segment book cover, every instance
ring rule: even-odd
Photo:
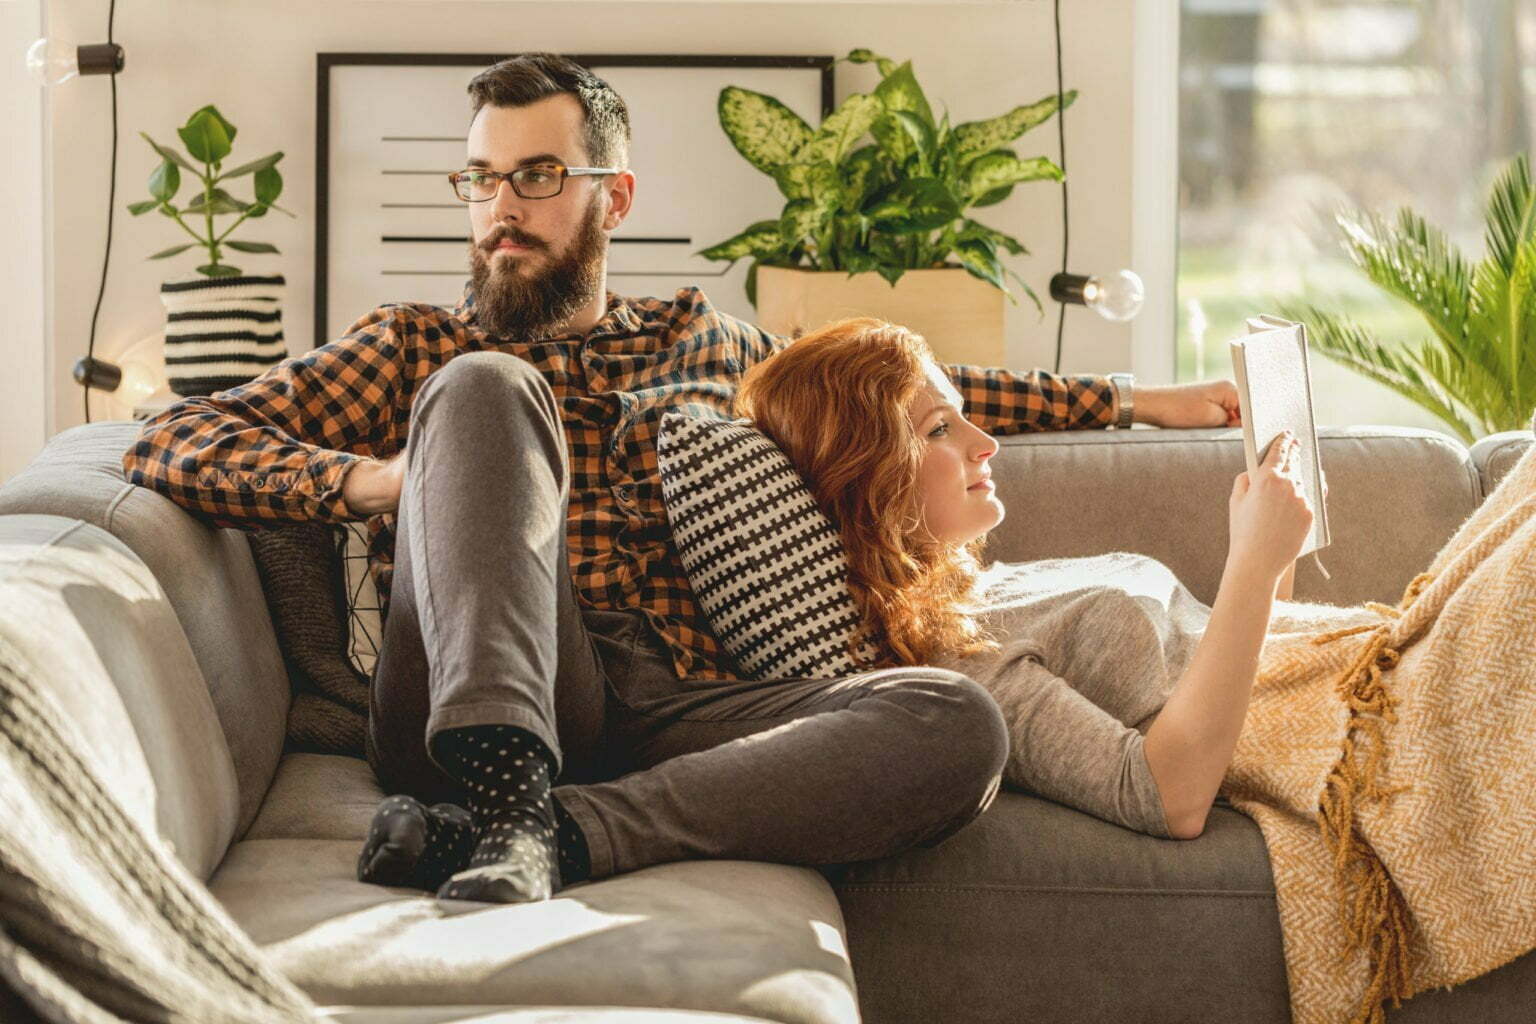
[[[1298,462],[1303,489],[1314,513],[1312,532],[1298,554],[1298,558],[1330,545],[1329,523],[1322,485],[1323,470],[1317,436],[1305,325],[1265,314],[1246,320],[1247,335],[1228,341],[1240,405],[1247,469],[1251,479],[1275,439],[1288,428],[1299,441]]]

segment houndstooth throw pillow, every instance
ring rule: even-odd
[[[841,676],[873,668],[876,649],[863,640],[849,650],[861,617],[847,582],[847,563],[839,536],[786,456],[749,421],[665,413],[656,445],[663,495],[677,550],[695,595],[719,640],[747,676],[761,679]]]

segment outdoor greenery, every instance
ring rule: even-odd
[[[1009,294],[1004,276],[1012,276],[1040,308],[1039,299],[1027,283],[1003,263],[1002,256],[1028,252],[1018,240],[966,216],[967,209],[1000,203],[1021,182],[1062,179],[1062,169],[1045,157],[1021,158],[1008,144],[1058,112],[1056,94],[990,119],[951,126],[948,111],[937,121],[908,61],[900,64],[865,49],[854,49],[841,61],[875,64],[882,79],[872,92],[851,94],[815,130],[775,97],[733,86],[722,89],[718,102],[719,121],[737,151],[755,167],[773,177],[786,202],[778,217],[755,222],[735,236],[700,251],[709,260],[753,259],[745,289],[755,307],[757,268],[763,265],[826,271],[875,272],[894,285],[907,270],[957,265]],[[1063,93],[1064,106],[1074,102],[1076,90]]]
[[[1325,311],[1310,303],[1284,303],[1283,314],[1308,323],[1311,345],[1323,355],[1399,393],[1434,414],[1468,444],[1489,433],[1528,427],[1536,407],[1536,204],[1527,156],[1521,154],[1499,175],[1492,188],[1485,209],[1485,255],[1480,262],[1470,262],[1439,228],[1405,206],[1391,223],[1371,212],[1347,211],[1337,215],[1344,251],[1377,287],[1415,307],[1430,334],[1414,342],[1384,342],[1348,316]]]
[[[201,171],[175,149],[157,143],[146,132],[139,133],[163,160],[149,177],[150,199],[130,204],[127,208],[135,217],[155,209],[178,223],[195,241],[176,245],[151,255],[148,259],[164,259],[200,245],[206,251],[208,262],[197,267],[198,272],[209,277],[232,277],[241,274],[240,268],[221,261],[222,248],[248,253],[278,253],[277,247],[265,242],[232,240],[227,237],[248,218],[260,218],[271,208],[293,216],[275,203],[284,186],[276,165],[285,154],[279,151],[224,172],[221,163],[230,153],[237,129],[210,104],[194,112],[177,132],[193,160],[203,163]],[[202,187],[181,210],[171,204],[181,185],[182,169],[197,177]],[[254,202],[246,202],[234,197],[219,185],[248,174],[253,176]],[[221,232],[215,232],[214,217],[237,214],[238,218]],[[184,213],[202,221],[201,231],[193,229],[183,217]]]

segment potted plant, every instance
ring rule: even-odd
[[[968,209],[1001,203],[1021,182],[1062,179],[1061,168],[1045,157],[1021,158],[1009,144],[1059,111],[1056,94],[990,119],[951,125],[948,112],[936,119],[908,61],[900,64],[865,49],[854,49],[842,61],[875,64],[881,79],[872,92],[851,94],[814,130],[776,98],[733,86],[722,89],[718,102],[720,124],[741,156],[774,179],[786,202],[780,213],[698,253],[712,260],[752,259],[745,287],[763,328],[787,335],[842,315],[871,314],[914,328],[952,362],[1003,363],[1003,296],[1017,303],[1005,280],[1011,276],[1040,309],[1036,293],[1002,259],[1028,252],[1018,240],[967,216]],[[1060,98],[1069,106],[1078,94],[1070,90]]]
[[[1536,292],[1536,204],[1527,155],[1521,154],[1495,179],[1485,212],[1485,255],[1480,262],[1470,262],[1444,234],[1408,207],[1400,210],[1393,224],[1373,213],[1346,211],[1336,215],[1346,253],[1375,285],[1414,306],[1429,328],[1429,336],[1412,343],[1384,343],[1348,318],[1304,303],[1281,303],[1285,316],[1307,323],[1310,343],[1322,354],[1399,393],[1438,416],[1466,445],[1489,433],[1528,428],[1536,406]]]
[[[165,259],[195,248],[206,260],[192,274],[163,282],[160,291],[166,309],[165,362],[171,390],[180,395],[204,395],[244,383],[286,358],[281,322],[282,275],[248,275],[227,261],[227,250],[244,253],[278,253],[271,243],[230,239],[230,234],[248,219],[261,218],[272,208],[293,216],[275,204],[284,184],[276,165],[284,155],[280,151],[224,171],[222,167],[238,130],[211,104],[196,110],[177,131],[191,159],[139,132],[162,160],[148,178],[149,198],[126,207],[135,217],[157,209],[193,239],[153,254],[148,259]],[[182,209],[172,204],[182,184],[182,170],[196,177],[201,186]],[[254,198],[249,202],[237,198],[221,186],[248,174],[252,179]],[[215,217],[238,216],[228,227],[215,228]]]

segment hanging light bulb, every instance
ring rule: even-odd
[[[1059,273],[1053,276],[1050,283],[1050,294],[1057,302],[1085,305],[1109,321],[1123,322],[1134,318],[1142,307],[1145,295],[1144,285],[1139,276],[1129,269],[1122,269],[1110,275],[1094,276]]]
[[[57,39],[45,37],[36,40],[29,48],[26,55],[26,65],[41,85],[57,86],[79,75],[114,74],[123,70],[125,59],[123,48],[115,43],[76,45]]]

